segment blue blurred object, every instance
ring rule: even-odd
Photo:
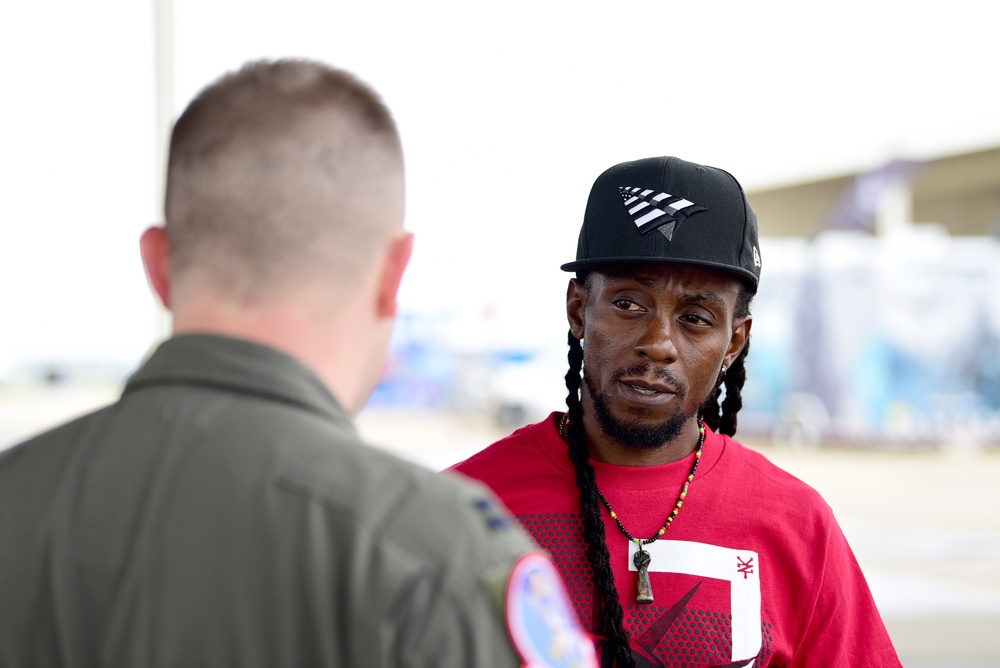
[[[753,307],[754,320],[739,433],[810,446],[829,439],[847,442],[939,443],[961,433],[984,443],[1000,444],[1000,299],[1000,242],[991,238],[951,237],[935,226],[915,226],[882,237],[856,231],[830,230],[813,239],[761,239],[766,266]],[[369,403],[373,406],[457,411],[492,415],[507,428],[515,428],[564,408],[566,357],[563,332],[545,333],[549,340],[510,345],[498,331],[519,325],[487,314],[480,321],[468,313],[402,314],[396,327],[385,372]]]

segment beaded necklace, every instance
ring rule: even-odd
[[[638,546],[638,550],[633,557],[633,561],[637,569],[637,603],[646,604],[652,603],[654,599],[648,572],[648,567],[651,561],[648,551],[644,550],[643,546],[654,542],[664,535],[679,513],[690,484],[693,480],[701,458],[706,429],[704,423],[700,423],[699,430],[699,439],[692,468],[684,483],[676,504],[660,529],[651,537],[647,539],[640,539],[632,536],[613,509],[608,501],[595,482],[595,491],[622,533],[626,536],[628,540]],[[568,415],[564,414],[559,424],[558,430],[560,437],[564,437],[564,432],[569,423]]]

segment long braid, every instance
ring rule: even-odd
[[[747,337],[741,352],[726,373],[724,380],[726,390],[725,397],[722,403],[722,411],[720,433],[731,436],[735,435],[737,427],[737,415],[743,404],[741,394],[746,378],[745,360],[750,348],[750,337]]]
[[[701,418],[709,428],[718,433],[734,436],[737,428],[737,415],[743,404],[741,394],[746,378],[745,360],[750,348],[750,337],[748,336],[740,353],[724,376],[720,376],[710,394],[700,409]],[[750,316],[750,304],[754,295],[744,284],[740,291],[737,304],[734,310],[734,317],[739,318]],[[720,408],[718,401],[723,383],[725,387],[725,397]]]
[[[618,596],[608,550],[601,503],[597,495],[595,471],[589,461],[584,439],[580,393],[582,380],[583,352],[580,341],[570,332],[568,336],[569,350],[568,357],[569,369],[565,377],[568,393],[566,398],[568,422],[566,434],[569,443],[568,454],[575,468],[577,484],[580,491],[580,506],[583,514],[584,536],[587,546],[587,555],[601,596],[603,628],[613,647],[616,659],[616,665],[622,668],[634,668],[636,664],[631,650],[629,635],[623,625],[624,612]]]

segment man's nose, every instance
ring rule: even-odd
[[[651,360],[670,363],[677,358],[677,351],[673,341],[672,323],[670,318],[654,316],[649,318],[635,346],[635,351],[641,356],[647,357]]]

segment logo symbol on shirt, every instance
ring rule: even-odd
[[[743,561],[740,557],[737,557],[737,572],[743,574],[745,580],[748,578],[748,574],[754,574],[753,557],[749,558],[747,561]]]

